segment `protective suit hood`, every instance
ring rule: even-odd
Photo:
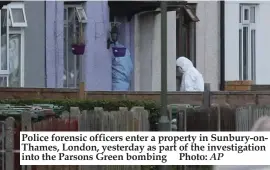
[[[194,67],[191,61],[185,57],[183,56],[182,56],[178,58],[176,62],[176,65],[180,67],[181,68],[183,72],[185,72],[189,69]]]
[[[179,70],[182,74],[182,79],[180,89],[180,91],[203,91],[204,89],[204,82],[203,78],[201,74],[193,65],[191,61],[187,58],[182,56],[183,57],[179,57],[176,61],[176,65],[177,65]]]

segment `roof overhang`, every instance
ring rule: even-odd
[[[0,1],[0,8],[1,10],[3,6],[7,5],[13,1]]]
[[[110,15],[113,16],[126,16],[130,21],[134,14],[146,11],[154,11],[158,8],[160,8],[160,2],[162,1],[108,1],[108,2],[110,9]],[[168,1],[167,9],[168,11],[172,11],[177,9],[187,4],[187,1]]]

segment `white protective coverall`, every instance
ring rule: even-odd
[[[177,59],[176,64],[178,66],[179,72],[183,74],[182,76],[182,80],[180,88],[180,91],[204,91],[204,82],[203,77],[199,71],[194,67],[192,63],[188,58],[182,56]]]

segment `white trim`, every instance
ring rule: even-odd
[[[0,80],[2,78],[6,78],[7,79],[6,86],[1,86],[0,84],[0,87],[8,87],[9,83],[9,75],[7,75],[1,74],[0,76]]]
[[[10,16],[8,15],[10,15],[8,11],[8,7],[6,10],[7,10],[7,19],[6,17],[7,21],[7,34],[6,32],[7,36],[6,34],[7,40],[6,38],[7,46],[7,65],[8,75],[9,73],[9,62],[10,58],[9,51],[9,36],[10,32],[9,21]]]
[[[7,19],[6,17],[7,21],[7,31],[6,35],[7,39],[6,38],[7,46],[6,44],[7,48],[7,71],[8,75],[10,70],[9,69],[9,62],[10,58],[9,51],[9,34],[10,32],[9,21],[8,17],[9,19],[9,13],[7,8]]]
[[[79,56],[73,55],[74,59],[72,64],[73,65],[69,67],[69,59],[70,61],[68,54],[69,56],[69,49],[67,48],[70,48],[68,43],[71,37],[69,37],[69,32],[73,30],[76,30],[76,22],[83,23],[83,27],[84,29],[84,24],[87,23],[87,16],[84,9],[82,4],[67,4],[69,5],[64,5],[64,10],[65,8],[66,12],[64,15],[66,15],[66,18],[63,25],[64,29],[66,29],[66,33],[65,37],[66,37],[64,45],[65,48],[64,49],[66,54],[63,59],[66,70],[66,85],[64,79],[63,82],[65,86],[65,88],[75,88],[79,87],[77,85],[78,82],[77,77],[78,72],[76,71],[81,71],[80,69],[78,70],[77,65],[77,57]],[[72,67],[74,70],[74,80],[70,79],[69,70],[70,72]],[[82,13],[83,11],[82,15],[79,14],[82,14],[77,10],[83,10]],[[69,12],[72,11],[72,16],[69,16]],[[74,86],[70,86],[70,84],[74,84]],[[82,17],[84,17],[83,21],[82,18]],[[78,66],[81,67],[81,65]]]
[[[20,66],[20,87],[24,87],[24,52],[25,48],[24,50],[25,45],[23,44],[25,43],[24,36],[25,38],[24,34],[24,30],[22,29],[20,30],[11,30],[10,29],[9,34],[15,34],[20,35],[20,42],[21,40],[20,45],[21,45],[20,48],[20,60],[19,58],[20,64],[19,62]],[[9,45],[9,42],[8,43]]]
[[[242,5],[242,23],[245,24],[249,24],[250,22],[250,6],[244,5]],[[245,10],[248,10],[248,18],[246,21],[245,18]]]
[[[7,47],[6,51],[7,49],[6,54],[7,52],[6,56],[7,54],[7,70],[1,70],[1,64],[0,67],[0,75],[9,75],[9,45],[8,41],[9,37],[9,27],[7,22],[6,29],[7,27],[6,38],[6,43],[7,41],[6,49]],[[8,11],[6,7],[5,9],[7,13],[6,19],[7,18],[9,17],[9,13]],[[1,22],[2,24],[1,18],[0,19],[0,28],[1,26]],[[1,17],[2,12],[2,11],[1,9],[0,15]],[[1,42],[2,38],[1,36],[0,38],[1,39],[0,42]],[[1,45],[0,43],[0,48],[1,46]],[[7,21],[8,23],[8,20]],[[0,29],[1,31],[1,28]]]
[[[84,8],[83,9],[83,4],[67,4],[69,5],[64,5],[64,8],[68,11],[69,8],[73,8],[75,11],[75,16],[76,14],[75,18],[77,15],[78,21],[81,23],[85,23],[83,24],[87,23],[88,19],[87,20],[87,15]],[[69,21],[68,18],[65,20],[65,24],[68,24]],[[82,10],[82,17],[80,14],[79,10]],[[82,19],[83,16],[85,19]]]
[[[21,63],[20,61],[21,66],[21,70],[20,75],[21,76],[20,79],[21,87],[24,87],[25,83],[24,81],[25,69],[24,70],[25,63],[25,59],[24,61],[25,57],[25,35],[24,30],[21,30],[21,54],[20,58],[21,57],[20,59]]]
[[[12,15],[11,11],[10,13],[10,9],[9,5],[7,6],[3,6],[5,7],[1,8],[7,10],[7,17],[6,15],[7,23],[7,30],[6,37],[7,45],[6,43],[7,53],[7,70],[0,70],[0,77],[7,77],[7,87],[11,86],[9,84],[10,65],[10,53],[9,55],[10,34],[16,34],[20,36],[20,54],[19,58],[20,70],[20,87],[24,87],[24,76],[25,72],[24,68],[25,61],[24,63],[25,49],[25,40],[24,29],[22,28],[14,28],[12,27],[9,19],[10,19],[10,15]],[[11,3],[13,7],[15,5],[23,5],[21,4],[16,3]],[[3,13],[0,13],[0,18],[1,16],[1,14]],[[0,22],[1,25],[2,22]],[[0,30],[1,32],[1,27]],[[2,12],[2,10],[0,11]],[[1,17],[0,20],[1,21]],[[0,41],[1,43],[1,39]],[[24,14],[25,16],[25,13]]]
[[[239,61],[239,67],[241,64],[242,71],[241,69],[242,75],[238,74],[242,77],[239,77],[240,80],[243,80],[246,73],[246,69],[245,71],[243,65],[244,53],[244,45],[243,41],[244,37],[244,33],[243,28],[246,27],[248,28],[248,37],[247,35],[248,40],[247,45],[248,43],[247,51],[248,49],[247,62],[248,71],[247,75],[247,79],[250,80],[255,79],[252,81],[256,81],[256,70],[253,69],[257,67],[253,65],[256,64],[256,60],[252,59],[251,48],[251,30],[255,30],[256,32],[257,10],[258,10],[256,5],[252,4],[241,4],[241,8],[238,8],[243,10],[238,13],[241,13],[242,17],[241,19],[241,23],[239,23],[239,29],[241,30],[242,34],[241,45],[242,43],[242,49],[238,49],[240,50],[238,51],[242,50],[241,53],[241,58],[242,62]],[[251,23],[250,16],[251,18],[251,7],[255,7],[255,23]],[[244,20],[244,12],[247,8],[249,10],[248,17],[250,17],[246,20]],[[256,48],[257,40],[256,42],[257,37],[255,33],[255,48]],[[254,49],[255,51],[255,58],[256,56],[256,51],[258,50]],[[252,73],[255,76],[253,77],[252,78]],[[240,67],[239,70],[240,72]]]
[[[87,16],[85,11],[83,7],[81,6],[77,6],[79,7],[75,7],[77,16],[78,17],[78,21],[82,23],[87,23]],[[78,11],[82,10],[81,11],[81,12]],[[81,14],[83,15],[80,15]],[[85,19],[82,19],[83,18]]]
[[[71,8],[82,7],[84,5],[82,4],[64,4],[64,8]],[[82,3],[83,3],[83,2],[82,1]]]
[[[8,5],[8,8],[10,13],[11,23],[12,27],[27,27],[27,21],[25,12],[25,8],[23,3],[12,3]],[[21,9],[23,14],[24,22],[15,22],[14,19],[12,9]]]
[[[68,45],[69,37],[69,21],[68,8],[70,7],[66,7],[66,4],[65,6],[66,12],[63,14],[66,16],[66,20],[64,20],[64,29],[66,29],[66,35],[64,35],[65,39],[64,46],[66,48],[64,48],[66,56],[65,54],[63,59],[64,67],[64,71],[65,71],[64,75],[66,76],[66,80],[64,80],[63,79],[63,83],[64,87],[70,88],[68,87],[69,81],[68,66],[68,58],[69,60],[68,55],[67,57],[69,50],[68,52],[69,44]],[[65,85],[64,81],[65,82],[66,81],[66,87]],[[66,63],[65,61],[66,58]]]

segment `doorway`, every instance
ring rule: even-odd
[[[191,60],[195,68],[196,66],[196,24],[199,20],[197,16],[196,15],[196,4],[189,4],[177,10],[176,25],[176,59],[181,56],[184,56]],[[176,68],[176,90],[180,92],[180,88],[182,77],[178,70]]]

